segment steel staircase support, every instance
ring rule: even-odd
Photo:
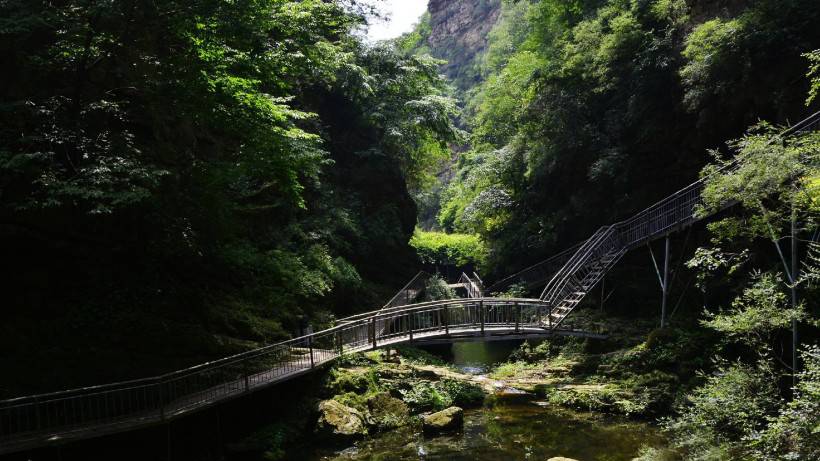
[[[669,282],[670,234],[709,216],[699,215],[695,212],[702,203],[701,195],[707,178],[702,178],[624,221],[599,229],[588,239],[582,243],[562,268],[558,270],[542,291],[540,298],[550,306],[548,322],[549,328],[556,328],[560,323],[617,262],[629,250],[660,238],[666,238],[665,248],[664,271],[662,277],[657,267],[662,290],[661,327],[666,325]],[[804,133],[818,129],[820,125],[819,111],[771,140],[780,139],[784,136]],[[730,172],[740,167],[743,157],[738,157],[715,173]],[[735,202],[726,202],[718,211],[731,207]]]

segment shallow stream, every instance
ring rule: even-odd
[[[466,410],[464,431],[458,434],[427,437],[412,429],[403,429],[380,435],[343,450],[318,449],[305,459],[312,461],[399,461],[422,460],[485,461],[534,460],[543,461],[560,456],[585,461],[628,461],[638,455],[642,446],[662,446],[664,442],[656,428],[649,424],[624,419],[571,411],[548,405],[544,401],[532,400],[490,398],[494,403],[486,405],[482,408]],[[504,360],[518,345],[509,343],[465,343],[454,345],[452,350],[437,353],[463,370],[476,374],[483,374],[492,365]]]

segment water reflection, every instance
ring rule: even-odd
[[[467,411],[465,415],[465,427],[463,433],[453,435],[427,438],[414,431],[405,429],[382,435],[341,452],[316,452],[311,460],[344,461],[382,461],[439,460],[470,461],[545,460],[555,456],[563,456],[585,461],[627,461],[636,456],[643,444],[661,446],[663,442],[655,429],[649,425],[625,420],[572,412],[552,407],[543,407],[534,402],[504,404]]]
[[[443,347],[432,348],[428,351],[443,358],[465,373],[480,375],[487,373],[493,366],[506,361],[511,353],[519,348],[523,341],[517,340],[511,341],[473,342],[461,342]]]

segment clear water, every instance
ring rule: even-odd
[[[520,347],[521,341],[498,341],[494,342],[467,342],[453,343],[447,352],[439,349],[429,351],[440,356],[465,373],[476,374],[485,374],[494,366],[507,360],[510,354]]]
[[[319,450],[306,459],[313,461],[385,461],[436,460],[471,461],[546,460],[552,457],[562,456],[584,461],[628,461],[637,455],[643,445],[662,446],[663,441],[656,430],[647,424],[572,412],[550,407],[541,407],[535,402],[513,403],[465,411],[465,425],[463,433],[430,438],[411,430],[405,429],[381,435],[342,451]]]
[[[417,430],[406,428],[379,435],[342,450],[316,448],[309,456],[300,456],[299,460],[318,461],[416,461],[420,460],[477,461],[544,460],[560,456],[586,461],[628,461],[637,456],[644,445],[659,447],[665,443],[656,428],[649,424],[598,415],[574,412],[550,406],[538,401],[524,401],[518,400],[499,400],[493,405],[465,411],[465,425],[462,433],[433,437],[424,436]],[[486,374],[493,366],[505,361],[513,351],[520,346],[520,341],[454,343],[451,348],[432,348],[428,351],[438,355],[464,371],[475,374]]]

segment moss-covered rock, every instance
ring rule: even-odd
[[[337,367],[332,369],[328,375],[325,386],[328,391],[332,394],[340,394],[349,392],[360,393],[365,393],[370,389],[376,387],[377,377],[371,368],[363,367],[343,368]]]
[[[368,433],[367,429],[365,416],[359,411],[334,400],[326,400],[319,403],[318,407],[319,417],[316,426],[316,430],[317,434],[324,438],[334,442],[345,442],[362,437]]]
[[[425,434],[437,434],[447,432],[451,432],[459,430],[463,428],[464,418],[464,413],[462,408],[458,407],[451,407],[444,410],[428,415],[423,418],[423,430]]]
[[[410,414],[408,406],[402,401],[391,396],[388,392],[384,392],[371,396],[367,401],[367,406],[369,410],[371,423],[378,431],[388,430],[407,425],[410,421]]]

